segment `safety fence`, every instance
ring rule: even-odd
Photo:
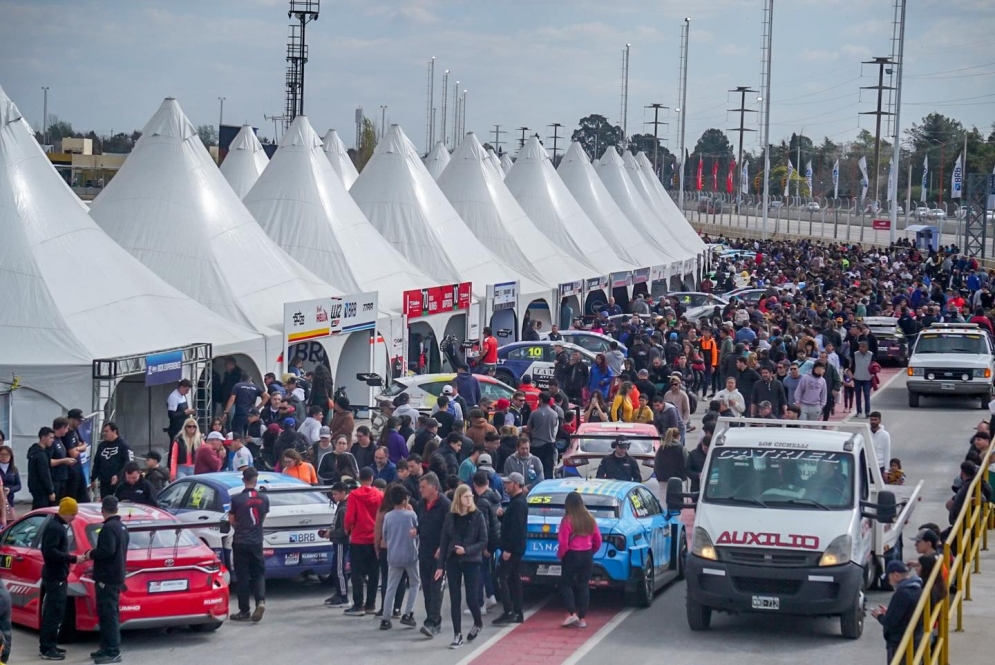
[[[971,584],[973,575],[981,572],[980,552],[988,550],[989,531],[995,528],[995,508],[982,497],[982,481],[988,478],[993,449],[991,447],[982,460],[981,470],[971,482],[968,492],[969,497],[956,519],[943,546],[943,565],[936,565],[923,584],[921,596],[891,665],[949,665],[951,625],[954,633],[963,631],[964,601],[971,601]],[[939,603],[932,603],[930,591],[937,584],[946,585],[946,592]],[[947,565],[947,581],[941,578]]]

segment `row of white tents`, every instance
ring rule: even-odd
[[[565,284],[652,268],[657,279],[691,273],[704,246],[655,178],[645,156],[619,155],[612,147],[594,168],[578,144],[572,145],[556,171],[536,137],[527,142],[514,163],[485,149],[470,133],[453,155],[438,145],[424,162],[400,128],[392,125],[360,175],[335,131],[320,139],[305,117],[298,117],[285,133],[271,161],[250,127],[242,127],[219,171],[175,99],[167,98],[146,127],[123,167],[87,209],[52,167],[14,103],[0,90],[0,368],[0,387],[16,384],[13,435],[23,442],[54,415],[72,407],[98,407],[90,368],[95,360],[131,356],[211,342],[215,356],[232,355],[254,376],[277,369],[285,350],[284,303],[366,292],[380,294],[376,333],[332,336],[319,342],[337,380],[366,402],[354,374],[372,369],[387,376],[389,359],[406,352],[409,329],[427,337],[479,335],[481,325],[515,329],[525,313],[554,318]],[[405,290],[471,282],[474,300],[469,310],[406,321],[402,314]],[[165,386],[147,391],[140,376],[120,384],[115,397],[119,420],[156,433],[164,420]],[[515,282],[519,303],[510,311],[492,307],[493,285]],[[513,319],[495,326],[497,315]]]

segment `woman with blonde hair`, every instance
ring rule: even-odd
[[[191,417],[185,421],[181,430],[174,439],[171,445],[169,459],[170,479],[192,475],[194,470],[194,455],[203,442],[203,436],[195,419]]]
[[[656,453],[654,461],[654,470],[657,481],[663,492],[668,480],[675,477],[685,481],[687,477],[686,467],[687,457],[687,452],[680,440],[680,432],[678,428],[672,427],[666,430],[661,444]]]
[[[628,422],[633,422],[633,406],[630,398],[630,394],[633,389],[633,383],[626,381],[620,385],[619,390],[613,401],[609,416],[611,421]]]
[[[483,553],[488,541],[486,519],[476,508],[472,491],[468,485],[459,485],[454,492],[450,512],[446,515],[443,525],[435,581],[440,580],[445,573],[448,580],[454,638],[449,648],[458,649],[464,642],[461,628],[462,606],[461,585],[465,586],[467,604],[475,623],[467,636],[467,641],[473,641],[478,635],[483,626],[480,608],[481,600],[478,595],[481,585],[480,579]]]
[[[564,502],[564,515],[559,525],[557,557],[562,561],[560,590],[562,599],[568,613],[561,625],[565,627],[574,627],[583,628],[587,626],[585,619],[589,603],[589,586],[593,565],[593,556],[602,546],[602,538],[595,519],[587,509],[580,494],[576,492],[569,492]]]

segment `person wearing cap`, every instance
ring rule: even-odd
[[[167,396],[168,436],[171,441],[180,431],[187,418],[196,414],[196,410],[190,406],[188,395],[193,385],[189,379],[184,378],[177,383],[177,387]]]
[[[320,470],[322,461],[325,456],[329,454],[335,455],[335,447],[332,440],[331,429],[326,426],[319,427],[318,440],[311,448],[311,452],[310,457],[315,468]],[[321,478],[321,474],[319,470],[319,478]],[[326,469],[329,464],[326,463]]]
[[[335,507],[334,522],[330,529],[319,530],[319,536],[326,537],[331,541],[335,548],[335,571],[336,593],[323,602],[327,607],[338,607],[349,603],[348,592],[348,577],[346,573],[346,556],[348,549],[348,536],[344,527],[348,496],[351,487],[347,482],[337,481],[332,486],[330,494]]]
[[[912,619],[922,592],[922,579],[914,573],[910,574],[908,567],[902,561],[892,560],[887,564],[886,571],[887,580],[894,592],[887,608],[881,605],[871,611],[871,615],[882,625],[887,655],[888,663],[892,662],[898,647]],[[917,646],[922,636],[922,627],[920,622],[916,622],[914,637]]]
[[[935,559],[942,559],[942,544],[939,536],[936,531],[929,528],[921,528],[914,538],[914,544],[916,553],[921,557],[931,557]],[[920,570],[920,565],[918,561],[913,561],[906,564],[911,569],[922,577]],[[944,560],[942,573],[944,581],[948,579],[949,571],[945,561]]]
[[[499,497],[504,498],[505,494],[504,484],[499,474],[496,472],[491,454],[486,452],[480,454],[477,460],[477,470],[475,474],[484,471],[487,475],[489,488],[495,491]]]
[[[114,497],[106,497],[102,500],[101,511],[104,521],[98,533],[96,545],[86,556],[94,562],[93,573],[96,595],[96,606],[99,624],[100,649],[91,655],[97,665],[121,662],[120,649],[120,625],[119,616],[120,594],[126,580],[126,560],[130,536],[118,513],[119,501]]]
[[[148,452],[143,456],[146,461],[146,466],[144,476],[151,484],[156,493],[161,492],[169,482],[169,475],[166,469],[161,466],[162,458],[161,454],[154,450]]]
[[[496,591],[503,607],[503,613],[492,623],[497,626],[524,622],[520,569],[521,559],[526,550],[528,509],[526,501],[525,480],[521,473],[513,472],[508,475],[505,485],[510,500],[503,513],[498,548],[501,552],[495,576]]]
[[[84,419],[84,414],[81,409],[75,408],[69,410],[66,416],[69,422],[68,429],[62,439],[67,452],[74,448],[77,450],[77,464],[70,467],[70,476],[75,471],[82,479],[84,486],[89,483],[86,466],[90,460],[89,443],[83,439],[78,430]]]
[[[106,421],[102,427],[101,436],[102,440],[98,446],[94,455],[91,473],[91,485],[99,481],[100,497],[113,496],[125,465],[134,459],[134,455],[130,446],[120,434],[118,426],[113,421]]]
[[[221,471],[225,459],[224,446],[225,436],[219,432],[211,432],[206,438],[205,443],[196,451],[194,461],[194,474],[196,475]]]
[[[44,562],[41,574],[41,584],[44,595],[42,605],[39,640],[41,658],[45,660],[65,660],[65,650],[58,648],[58,637],[65,614],[67,601],[69,565],[87,561],[87,554],[76,556],[69,551],[68,534],[67,526],[75,519],[78,513],[78,504],[74,499],[66,497],[59,502],[57,514],[54,519],[48,520],[43,527],[41,537],[41,550]]]
[[[596,473],[596,478],[623,481],[642,482],[640,467],[637,460],[628,454],[630,442],[623,438],[619,438],[611,443],[612,454],[602,458]]]
[[[242,471],[244,490],[232,495],[228,521],[233,526],[232,551],[235,569],[238,612],[230,617],[233,621],[244,621],[260,622],[265,611],[265,559],[263,549],[263,528],[270,506],[268,497],[256,490],[258,471],[250,466]],[[249,602],[250,592],[255,602],[253,613],[249,613]]]
[[[119,483],[115,491],[115,496],[118,501],[124,501],[158,507],[157,494],[150,481],[142,476],[139,464],[134,461],[126,463],[123,472],[123,481]]]

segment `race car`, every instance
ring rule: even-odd
[[[607,353],[611,350],[610,347],[611,342],[616,341],[610,336],[599,333],[583,330],[570,329],[558,332],[562,337],[562,341],[577,345],[593,353]],[[627,357],[627,347],[620,342],[616,342],[619,350]],[[541,333],[541,339],[547,342],[549,333]]]
[[[334,546],[326,539],[319,536],[318,531],[332,525],[336,507],[322,492],[312,490],[310,485],[298,479],[275,472],[260,472],[257,486],[261,492],[268,492],[270,510],[264,521],[264,552],[267,578],[289,578],[309,573],[320,576],[330,574],[334,568]],[[205,523],[215,525],[197,529],[193,532],[219,556],[228,568],[232,569],[231,534],[222,533],[217,524],[227,519],[232,497],[244,489],[241,473],[220,472],[190,476],[178,479],[163,489],[158,498],[161,507],[187,523]]]
[[[191,529],[163,510],[138,504],[120,503],[119,514],[129,533],[126,582],[120,597],[121,629],[142,629],[183,626],[204,632],[216,630],[228,618],[229,590],[221,563],[215,553],[196,537]],[[56,507],[33,510],[11,524],[0,534],[0,575],[11,595],[13,623],[32,629],[40,629],[43,596],[41,581],[43,561],[40,542],[43,529],[49,521],[58,519]],[[67,590],[69,595],[61,637],[67,640],[82,632],[99,630],[92,560],[70,565]],[[67,527],[69,552],[79,555],[94,548],[103,522],[100,504],[80,504],[77,518]]]
[[[385,391],[375,397],[381,409],[393,410],[393,399],[402,393],[407,393],[410,398],[409,404],[413,407],[427,413],[435,406],[435,402],[442,393],[444,387],[451,384],[456,378],[456,373],[436,373],[396,378]],[[510,400],[515,389],[492,376],[474,375],[478,382],[482,397],[487,397],[494,401],[502,398]]]
[[[562,477],[596,478],[597,471],[602,459],[613,454],[612,443],[621,439],[628,441],[630,445],[629,454],[639,462],[643,481],[649,480],[653,473],[653,464],[660,437],[654,425],[641,423],[612,422],[582,423],[572,437],[563,457],[561,471]]]
[[[656,592],[672,580],[684,578],[687,543],[679,510],[667,511],[646,487],[638,483],[607,480],[586,480],[573,478],[546,480],[535,486],[528,496],[527,546],[521,565],[521,578],[524,583],[535,585],[556,585],[560,579],[562,565],[557,555],[559,523],[564,515],[564,502],[567,494],[577,491],[596,520],[603,542],[594,559],[590,588],[611,589],[624,592],[627,603],[645,608],[651,604]]]
[[[880,363],[891,361],[899,365],[908,365],[909,351],[907,338],[898,325],[897,318],[882,316],[880,317],[864,317],[863,321],[869,328],[871,332],[877,339],[878,345],[876,360]]]
[[[589,368],[594,362],[596,354],[578,345],[565,342],[535,341],[531,342],[518,342],[505,345],[498,349],[498,364],[494,377],[509,385],[519,385],[523,375],[528,374],[532,376],[534,385],[541,390],[545,390],[554,376],[555,353],[553,345],[562,344],[568,356],[575,351],[579,352],[583,361],[587,363]]]

